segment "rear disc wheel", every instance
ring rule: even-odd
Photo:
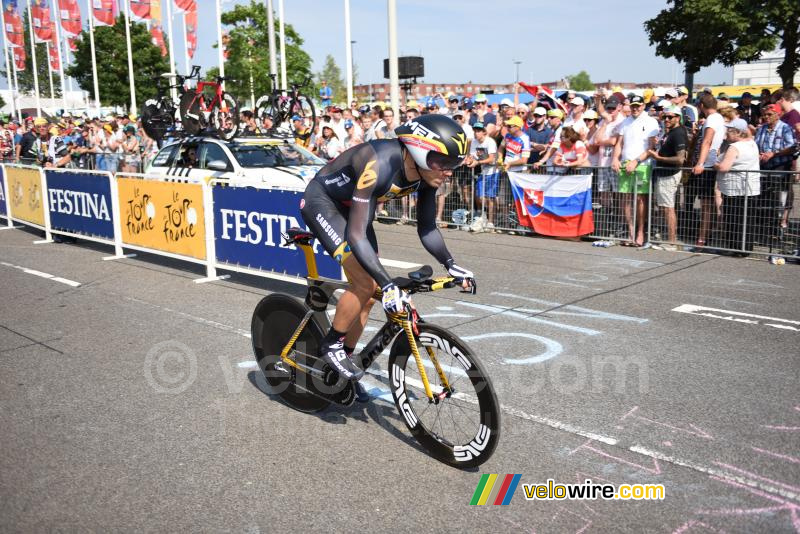
[[[296,298],[281,294],[272,294],[262,299],[254,311],[251,324],[251,336],[255,357],[272,393],[278,395],[288,404],[299,411],[309,413],[321,411],[328,407],[329,401],[313,395],[297,386],[297,380],[311,380],[311,377],[300,371],[295,371],[288,365],[281,361],[280,353],[288,342],[308,310],[308,307]],[[303,353],[317,355],[324,334],[316,322],[311,318],[292,348]],[[298,363],[305,363],[305,358],[297,357]]]

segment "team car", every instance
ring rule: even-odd
[[[230,185],[294,190],[303,191],[308,183],[326,162],[295,143],[293,139],[255,137],[251,138],[238,138],[228,141],[207,137],[187,137],[168,144],[159,150],[145,171],[147,177],[185,181],[191,183],[207,183],[212,180],[225,181]]]

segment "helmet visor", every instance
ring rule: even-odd
[[[452,170],[463,164],[463,159],[456,156],[445,155],[438,152],[430,151],[427,156],[426,161],[428,168],[435,170]]]

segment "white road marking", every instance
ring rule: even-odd
[[[671,310],[676,312],[702,316],[742,323],[766,326],[779,329],[800,332],[800,321],[772,317],[706,307],[688,304],[683,304]]]
[[[28,268],[4,262],[0,262],[1,265],[17,269],[22,271],[27,274],[29,274],[54,281],[68,285],[72,287],[80,287],[81,283],[67,279],[33,269]]]
[[[522,296],[510,293],[492,292],[491,295],[501,296],[507,298],[515,298],[551,307],[558,307],[561,309],[553,310],[523,309],[517,308],[520,311],[527,313],[540,313],[545,311],[550,315],[558,315],[624,321],[640,323],[647,323],[648,319],[616,314],[599,310],[570,305],[564,305],[560,303],[536,298]]]
[[[402,261],[383,258],[380,258],[380,263],[387,267],[391,267],[403,269],[415,269],[420,267],[423,265],[416,263],[411,263]]]
[[[257,368],[258,366],[257,362],[251,360],[247,361],[240,362],[236,365],[240,368],[246,368],[244,369],[253,368]]]
[[[549,338],[527,333],[501,332],[495,332],[493,333],[487,333],[464,337],[462,338],[466,341],[470,341],[491,338],[523,337],[523,338],[532,339],[541,343],[548,349],[541,354],[520,359],[510,358],[504,358],[503,363],[515,365],[527,365],[544,362],[557,356],[563,352],[563,346],[558,342]]]
[[[598,335],[603,333],[601,331],[575,326],[563,324],[532,316],[515,311],[511,311],[511,307],[491,305],[487,305],[463,301],[457,301],[457,304],[483,310],[500,315],[504,315],[532,322],[549,325],[554,327],[577,332],[587,335]]]

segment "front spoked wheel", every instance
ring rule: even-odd
[[[301,94],[298,94],[293,100],[289,110],[290,119],[293,116],[299,116],[304,119],[304,124],[309,130],[313,130],[313,126],[315,122],[316,117],[314,105],[312,100]],[[292,121],[292,129],[294,132],[294,126]]]
[[[490,458],[497,445],[500,433],[500,418],[499,403],[487,373],[468,346],[456,336],[441,327],[420,322],[417,343],[433,394],[441,399],[436,403],[431,403],[426,395],[419,371],[405,334],[401,333],[392,347],[389,362],[390,385],[395,403],[410,431],[421,445],[433,456],[443,462],[456,467],[469,468],[480,465]],[[439,363],[452,392],[446,392],[427,349],[429,349]]]
[[[220,138],[226,140],[230,140],[234,138],[239,129],[239,125],[238,104],[233,96],[227,93],[223,93],[222,98],[222,102],[216,102],[211,114],[211,125],[217,132]]]
[[[296,298],[281,294],[271,294],[260,301],[253,314],[251,325],[251,336],[255,357],[268,385],[270,392],[279,396],[292,407],[302,412],[311,413],[321,411],[329,406],[329,402],[309,393],[297,385],[298,380],[304,381],[311,380],[306,374],[296,371],[281,361],[280,353],[293,334],[308,310],[307,306]],[[312,318],[308,323],[292,347],[301,353],[317,355],[324,332]],[[303,358],[297,358],[298,363],[314,365]]]

